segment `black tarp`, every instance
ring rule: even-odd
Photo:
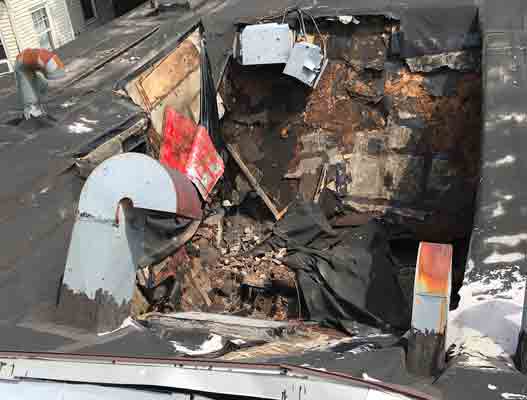
[[[295,271],[298,284],[307,313],[303,316],[346,330],[352,334],[364,330],[363,323],[379,327],[405,329],[409,327],[410,312],[397,279],[398,266],[392,259],[389,244],[387,230],[381,222],[372,220],[364,225],[335,230],[330,225],[320,207],[315,203],[297,202],[289,208],[285,217],[276,224],[273,231],[274,235],[267,244],[274,248],[285,247],[289,251],[283,263]]]
[[[474,6],[458,6],[456,7],[412,8],[405,9],[402,13],[401,20],[402,41],[400,50],[402,57],[407,58],[432,54],[438,54],[449,52],[481,47],[481,38],[478,26],[478,9]]]
[[[226,153],[225,145],[219,131],[219,117],[217,103],[217,94],[215,85],[212,77],[212,73],[208,56],[206,43],[206,39],[202,38],[200,44],[201,48],[200,55],[201,86],[200,105],[200,124],[206,128],[216,148],[222,155],[225,159]],[[201,25],[201,34],[203,37],[203,28]]]

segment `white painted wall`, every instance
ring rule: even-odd
[[[7,55],[11,65],[11,68],[14,64],[15,59],[18,52],[17,41],[10,22],[8,11],[6,4],[0,1],[0,35],[6,48]]]
[[[68,10],[64,0],[5,0],[12,24],[12,34],[7,33],[7,36],[16,37],[20,51],[26,48],[35,48],[39,47],[39,37],[34,28],[31,12],[40,7],[45,7],[51,24],[53,41],[56,48],[61,46],[74,39],[73,32]],[[15,50],[14,56],[10,52],[10,57],[14,58],[19,51]],[[10,48],[16,49],[11,43]]]

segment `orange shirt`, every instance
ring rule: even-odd
[[[21,62],[24,66],[30,66],[36,69],[43,70],[49,68],[48,63],[52,60],[55,67],[54,69],[64,69],[64,64],[56,54],[46,49],[31,49],[29,48],[22,51],[17,57],[17,61]]]

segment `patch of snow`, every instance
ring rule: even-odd
[[[527,395],[511,393],[501,393],[501,397],[507,400],[527,400]]]
[[[495,385],[489,384],[487,386],[489,390],[493,390],[493,391],[497,389],[497,387]]]
[[[206,341],[202,343],[200,347],[196,350],[190,349],[179,343],[175,341],[170,341],[176,351],[181,352],[188,355],[203,355],[215,352],[220,350],[224,347],[223,340],[222,336],[215,334],[211,334]]]
[[[379,380],[371,377],[366,373],[364,372],[362,375],[362,379],[367,380],[365,381],[378,382],[383,382]]]
[[[76,122],[68,126],[68,130],[70,133],[79,134],[88,133],[93,131],[93,128],[89,127],[84,124],[80,122]]]
[[[95,120],[91,120],[85,117],[80,117],[80,120],[83,122],[90,124],[96,124],[100,121]]]
[[[527,114],[514,112],[510,112],[512,113],[504,114],[500,115],[500,119],[503,121],[513,121],[519,123],[521,123],[527,121]]]
[[[466,266],[465,276],[467,275],[472,271],[475,266],[474,260],[472,259],[468,259]]]
[[[360,24],[360,22],[358,19],[351,15],[345,15],[343,16],[339,16],[338,19],[340,22],[346,25],[351,23],[356,24]]]
[[[500,254],[495,251],[482,261],[486,264],[505,263],[511,263],[520,261],[524,260],[525,256],[523,253],[515,252]]]
[[[521,324],[525,289],[525,277],[512,266],[502,270],[492,271],[487,279],[482,279],[472,282],[465,282],[459,293],[461,298],[458,308],[450,312],[448,317],[447,342],[447,348],[454,344],[463,352],[467,354],[478,354],[489,357],[508,357],[515,353]]]
[[[119,327],[111,331],[102,332],[97,334],[99,336],[103,336],[115,333],[119,331],[128,327],[131,327],[138,328],[137,324],[135,322],[131,317],[127,317]]]
[[[513,199],[515,197],[511,194],[505,194],[499,190],[495,190],[493,193],[493,194],[497,199],[509,201]]]
[[[492,217],[495,218],[505,215],[505,210],[501,202],[497,202],[496,208],[492,211]]]
[[[347,352],[355,355],[360,354],[365,352],[369,352],[374,350],[374,346],[371,344],[364,344],[348,351]]]
[[[67,101],[61,104],[61,108],[66,109],[71,107],[75,105],[76,103],[76,101],[70,100]]]
[[[514,163],[516,161],[516,157],[512,155],[508,155],[494,161],[491,161],[485,162],[484,166],[487,167],[497,167]]]
[[[522,234],[510,235],[496,236],[485,239],[485,243],[494,244],[500,244],[512,247],[519,245],[521,241],[527,241],[527,233],[520,233]]]

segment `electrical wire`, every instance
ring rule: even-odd
[[[297,8],[297,17],[299,17],[300,24],[300,28],[302,32],[304,38],[307,38],[307,31],[306,31],[304,19],[302,14],[302,10],[299,8]]]
[[[316,22],[314,17],[309,13],[305,11],[303,11],[304,13],[310,17],[314,25],[321,40],[323,46],[323,50],[324,58],[325,60],[327,58],[327,54],[326,43],[325,39],[321,33],[317,23]]]
[[[305,14],[311,19],[319,37],[321,41],[324,59],[328,58],[327,57],[327,50],[326,41],[320,30],[318,25],[315,19],[312,14],[298,7],[292,8],[285,8],[281,16],[282,17],[281,22],[283,24],[290,13],[296,12],[299,25],[300,32],[300,36],[306,39],[307,37],[307,32],[306,28],[303,14]],[[268,20],[275,20],[280,17],[280,15],[275,16],[271,16],[263,17],[258,20],[259,23]]]

